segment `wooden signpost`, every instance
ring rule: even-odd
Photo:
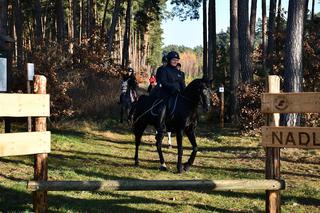
[[[320,128],[304,127],[279,127],[279,113],[320,113],[320,93],[316,92],[312,93],[280,93],[280,78],[276,76],[269,76],[269,93],[263,93],[261,100],[261,109],[263,113],[266,113],[266,126],[262,127],[262,144],[266,149],[266,179],[273,179],[280,180],[280,148],[296,148],[311,149],[320,148]],[[280,191],[276,190],[269,190],[266,195],[266,212],[279,213],[281,209]]]

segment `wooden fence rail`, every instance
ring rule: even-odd
[[[186,190],[201,191],[224,190],[280,190],[285,188],[285,182],[281,180],[264,180],[243,179],[239,180],[116,180],[94,181],[29,181],[27,187],[28,190],[33,191],[116,191],[114,190],[123,191],[137,191],[160,190]]]

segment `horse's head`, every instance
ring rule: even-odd
[[[195,79],[188,85],[185,91],[186,96],[188,94],[190,97],[191,98],[199,104],[201,104],[204,112],[208,112],[210,109],[211,104],[210,99],[210,89],[209,84],[206,80],[202,79]]]
[[[204,80],[202,80],[202,82],[200,90],[201,97],[200,101],[202,105],[203,109],[204,112],[208,112],[210,109],[211,104],[210,91],[210,84]]]

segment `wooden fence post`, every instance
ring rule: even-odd
[[[36,156],[35,154],[34,169],[34,180],[43,181],[47,181],[48,179],[48,154],[37,154]],[[47,191],[42,191],[44,192],[34,192],[33,197],[33,203],[34,211],[37,213],[47,212],[48,210],[48,204]],[[46,94],[46,78],[43,76],[39,75],[35,75],[34,78],[34,93],[39,94]],[[35,118],[35,130],[38,131],[46,131],[46,117],[39,117]]]
[[[266,150],[266,162],[265,173],[266,179],[275,179],[280,180],[280,148],[273,148],[267,147]],[[266,191],[266,212],[269,213],[279,213],[281,210],[280,190],[273,190],[271,191]],[[278,76],[274,75],[270,75],[269,77],[268,75],[268,92],[271,93],[280,93],[280,79]],[[269,126],[279,126],[280,115],[277,113],[273,114],[267,114],[266,117],[266,125]]]
[[[225,105],[224,96],[224,86],[222,83],[220,87],[219,86],[219,91],[221,95],[221,99],[220,114],[220,128],[224,128],[224,103]]]

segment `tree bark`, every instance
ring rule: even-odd
[[[63,1],[61,0],[56,0],[56,7],[57,23],[57,39],[58,43],[63,43],[64,39],[65,32],[64,31],[64,12]]]
[[[101,26],[101,31],[100,29],[101,33],[100,31],[101,34],[101,38],[104,34],[105,32],[105,26],[106,16],[110,0],[106,0],[105,4],[104,13]]]
[[[7,0],[0,0],[0,34],[3,35],[7,35],[7,15],[8,9]]]
[[[14,2],[14,7],[15,21],[15,25],[17,40],[17,70],[23,73],[23,24],[21,10],[21,0],[17,0],[15,1]]]
[[[269,18],[268,25],[268,37],[267,56],[267,62],[266,66],[267,66],[268,73],[272,74],[273,72],[273,59],[274,41],[275,24],[276,6],[276,0],[270,0]]]
[[[302,92],[303,76],[302,52],[303,46],[303,37],[304,23],[305,11],[307,0],[290,0],[289,3],[288,17],[287,28],[287,35],[285,45],[284,81],[284,92]],[[288,126],[294,126],[299,125],[300,121],[298,114],[287,114],[281,124],[285,124]]]
[[[252,72],[252,61],[250,56],[251,50],[249,34],[249,27],[248,6],[248,0],[238,0],[238,25],[239,43],[240,57],[241,69],[241,73],[242,81],[245,82],[251,83],[253,75]]]
[[[230,85],[231,97],[230,101],[232,119],[233,122],[236,126],[238,123],[238,115],[239,105],[237,97],[237,87],[239,83],[240,72],[239,51],[238,27],[238,0],[230,0],[230,73],[231,79]]]
[[[41,12],[41,5],[40,0],[35,0],[34,7],[35,24],[35,38],[38,44],[41,44],[42,42],[42,34],[43,36],[42,29]]]
[[[203,77],[204,79],[208,79],[208,30],[207,13],[207,0],[203,0]]]
[[[73,21],[73,37],[78,43],[78,41],[80,37],[80,9],[79,0],[72,0],[72,9],[73,13],[72,11]]]
[[[129,65],[129,52],[130,40],[131,22],[131,14],[132,0],[127,0],[126,20],[125,23],[125,30],[124,37],[122,57],[122,66],[124,67],[128,67]]]
[[[266,59],[267,53],[266,48],[267,40],[266,42],[267,26],[266,9],[266,0],[262,0],[262,58],[263,68],[263,72],[267,71],[266,70]]]
[[[314,18],[314,10],[315,4],[315,0],[312,0],[312,4],[311,15],[311,19],[313,22]]]
[[[113,43],[114,37],[116,32],[116,28],[118,21],[120,12],[121,0],[115,0],[115,4],[113,13],[112,18],[111,26],[110,27],[107,34],[107,42],[106,40],[107,46],[108,55],[109,57],[111,56]]]
[[[215,4],[215,0],[209,0],[209,6],[208,19],[209,23],[208,30],[208,78],[211,82],[213,79],[215,74],[216,66],[216,19]]]
[[[251,5],[250,22],[250,44],[252,48],[253,50],[254,48],[255,35],[256,21],[256,16],[257,4],[257,0],[253,0],[251,1]]]

